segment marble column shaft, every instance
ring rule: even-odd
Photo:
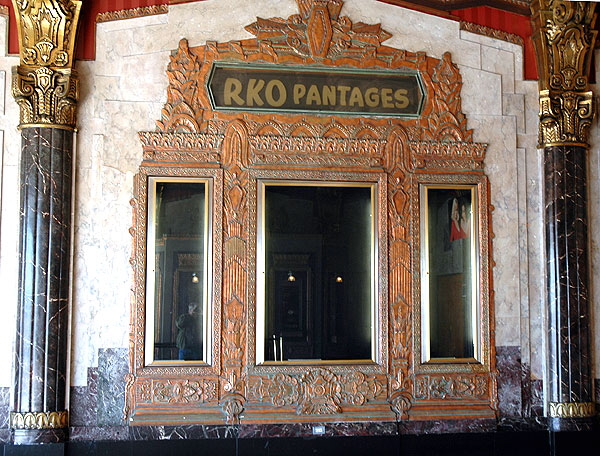
[[[549,403],[576,404],[593,402],[590,344],[589,279],[587,193],[587,149],[580,146],[548,146],[544,148],[546,234],[547,271],[549,374],[548,397]]]
[[[16,339],[14,396],[13,411],[21,416],[38,417],[36,425],[31,421],[15,428],[15,442],[27,443],[63,440],[67,421],[66,407],[68,354],[69,294],[71,227],[73,145],[73,131],[55,128],[38,127],[22,129],[20,251],[19,292]],[[57,419],[53,412],[61,413],[61,419]]]

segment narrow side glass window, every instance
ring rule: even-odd
[[[208,337],[209,308],[208,304],[210,271],[208,267],[209,249],[209,205],[210,179],[166,178],[150,177],[148,185],[148,206],[146,316],[146,364],[166,362],[209,362]]]
[[[421,212],[422,254],[423,268],[422,298],[423,338],[422,361],[438,361],[480,359],[478,347],[479,333],[479,305],[478,301],[479,263],[477,244],[477,206],[475,186],[421,186],[422,207]]]

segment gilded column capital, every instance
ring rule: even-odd
[[[540,109],[539,144],[542,147],[557,145],[582,145],[587,147],[589,127],[595,114],[595,102],[588,83],[591,61],[597,34],[594,28],[596,18],[595,3],[559,0],[533,0],[531,4],[532,16],[533,40],[536,51],[539,75]]]
[[[20,51],[20,65],[13,70],[13,83],[12,92],[20,108],[20,128],[38,126],[75,129],[75,110],[78,98],[78,82],[76,73],[73,69],[76,32],[82,2],[78,0],[12,0],[17,21]]]
[[[79,94],[79,86],[76,71],[68,69],[54,69],[47,67],[18,66],[13,69],[12,94],[20,108],[20,128],[27,127],[50,127],[67,129],[71,130],[75,128],[76,120],[76,107]]]

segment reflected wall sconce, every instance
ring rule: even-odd
[[[297,280],[291,271],[288,271],[287,277],[287,281],[290,282],[294,282]]]
[[[196,273],[192,273],[192,277],[191,279],[192,283],[199,283],[199,278]]]

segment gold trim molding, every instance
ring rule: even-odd
[[[68,411],[55,411],[51,412],[10,412],[10,429],[23,429],[34,430],[66,428],[68,427],[69,421]]]
[[[524,40],[521,36],[474,23],[464,21],[460,21],[460,28],[461,30],[491,38],[497,39],[514,44],[521,46],[524,46]]]
[[[595,403],[591,402],[586,402],[582,403],[576,402],[549,402],[549,416],[555,418],[582,418],[593,417],[595,414]]]
[[[594,28],[596,18],[595,3],[558,0],[534,0],[531,5],[532,14],[533,40],[536,51],[539,74],[540,106],[539,147],[547,147],[560,144],[576,145],[587,144],[590,124],[595,114],[595,101],[593,95],[589,90],[589,77],[591,60],[595,45],[597,32]]]
[[[96,17],[96,22],[98,23],[107,22],[126,19],[130,19],[168,13],[169,6],[166,3],[161,5],[157,5],[147,6],[130,9],[100,13]]]
[[[79,94],[77,73],[72,69],[74,65],[74,51],[77,27],[82,2],[78,0],[34,0],[30,1],[12,0],[17,23],[20,49],[20,66],[13,69],[12,92],[20,109],[20,119],[19,128],[38,126],[67,129],[71,130],[75,128],[77,102]]]

